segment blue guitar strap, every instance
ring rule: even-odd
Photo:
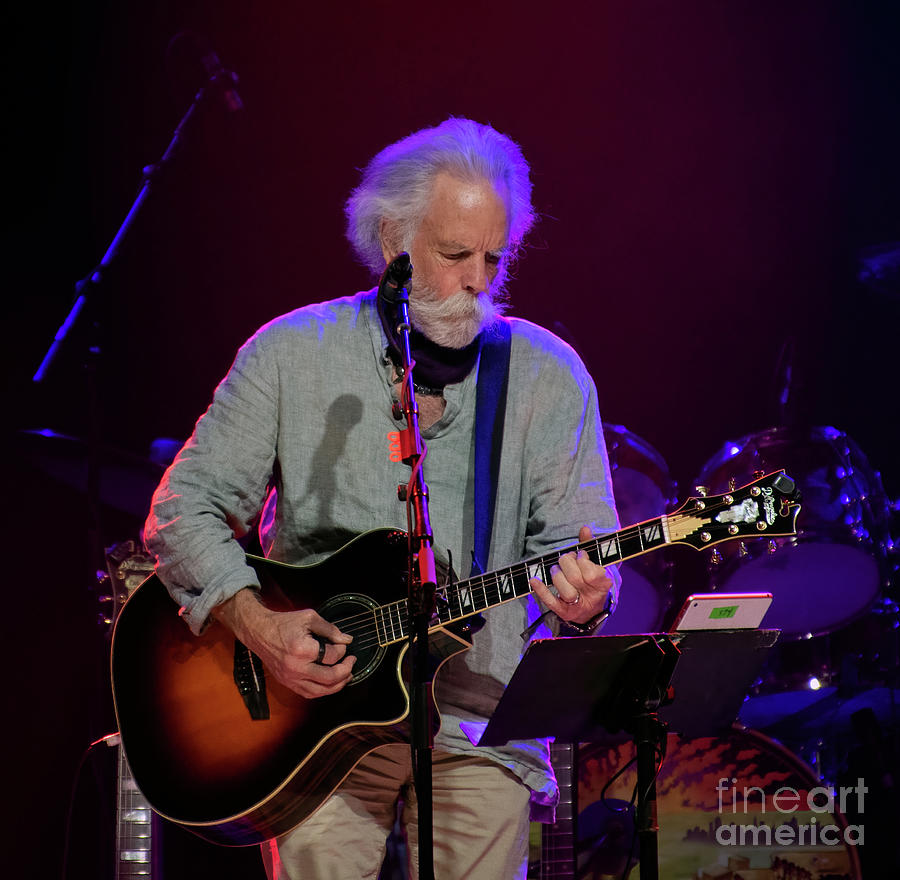
[[[511,333],[509,322],[501,318],[484,336],[481,349],[476,392],[474,489],[474,547],[471,574],[476,575],[485,572],[489,556],[501,457],[510,361]]]

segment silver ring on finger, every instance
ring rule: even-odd
[[[564,598],[560,595],[558,598],[566,605],[573,606],[579,604],[581,600],[581,595],[579,591],[573,600],[568,600]]]

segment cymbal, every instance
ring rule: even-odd
[[[829,736],[849,734],[853,731],[853,715],[863,709],[870,709],[879,721],[887,725],[900,723],[900,689],[881,686],[846,695],[837,688],[828,688],[828,694],[766,729],[766,732],[780,739],[806,740],[820,736]]]
[[[750,728],[760,730],[767,730],[783,722],[805,715],[810,709],[836,692],[837,687],[826,687],[818,690],[800,689],[754,696],[744,701],[739,714],[740,722]]]
[[[161,480],[164,470],[163,465],[146,458],[102,444],[97,451],[99,475],[98,501],[101,505],[142,518],[147,514],[153,492]],[[46,475],[82,493],[87,494],[90,450],[88,442],[82,438],[57,432],[50,429],[19,430],[16,436],[17,457],[30,463]]]

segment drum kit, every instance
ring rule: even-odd
[[[780,786],[794,786],[798,791],[823,786],[830,791],[844,781],[868,747],[866,730],[880,742],[900,734],[900,621],[895,583],[900,557],[892,535],[892,507],[878,474],[854,440],[833,427],[795,428],[775,427],[726,442],[701,470],[689,495],[731,492],[762,474],[783,468],[796,480],[803,497],[795,537],[726,543],[704,551],[698,566],[687,551],[662,551],[623,565],[620,604],[603,633],[666,632],[688,592],[771,592],[774,599],[762,626],[781,630],[780,639],[746,699],[731,735],[716,739],[684,740],[672,735],[659,778],[660,877],[718,876],[723,870],[720,846],[718,868],[709,867],[709,837],[714,832],[716,780],[723,777],[733,789],[775,791]],[[620,874],[625,857],[608,849],[616,823],[626,825],[634,773],[627,769],[630,743],[582,744],[579,759],[578,878]],[[674,510],[677,488],[659,451],[621,425],[604,426],[618,513],[622,524],[642,521]],[[812,850],[791,852],[797,877],[860,876],[857,853],[848,847],[817,849],[819,863],[811,864]],[[741,860],[749,853],[734,847],[727,864],[747,869],[762,865]],[[848,822],[838,808],[831,818],[842,829]],[[624,805],[618,819],[608,807],[619,798]],[[590,846],[592,837],[606,841],[607,850]],[[780,855],[775,849],[764,866],[770,869]],[[766,823],[758,812],[743,819]],[[884,771],[872,759],[870,773]],[[791,876],[795,874],[765,873],[751,876]],[[597,874],[592,861],[606,867]],[[620,867],[607,873],[610,860]]]

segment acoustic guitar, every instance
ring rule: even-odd
[[[114,880],[157,880],[153,819],[150,805],[136,784],[122,747],[120,735],[116,734],[106,738],[108,745],[117,747],[115,857]],[[115,620],[131,593],[141,585],[154,570],[154,560],[132,539],[114,545],[106,550],[107,571],[100,582],[109,586],[109,593],[102,595],[101,600],[112,606],[109,616],[101,615],[101,623],[110,627],[109,636]]]
[[[301,697],[282,686],[226,628],[213,623],[202,637],[195,637],[178,617],[177,608],[155,574],[137,588],[118,615],[112,643],[112,679],[116,713],[127,759],[139,788],[157,813],[215,843],[246,846],[285,833],[313,813],[368,752],[383,744],[408,741],[409,696],[406,683],[408,546],[406,533],[382,528],[359,536],[319,564],[294,566],[248,555],[261,580],[263,601],[271,608],[285,611],[312,608],[353,637],[352,652],[358,657],[351,682],[338,693],[313,700]],[[699,550],[724,541],[794,534],[800,496],[793,480],[780,470],[727,494],[690,498],[677,511],[504,568],[439,587],[436,616],[429,628],[429,646],[436,666],[468,647],[481,612],[529,594],[531,577],[549,582],[551,569],[563,553],[580,548],[595,562],[609,565],[679,543]]]

